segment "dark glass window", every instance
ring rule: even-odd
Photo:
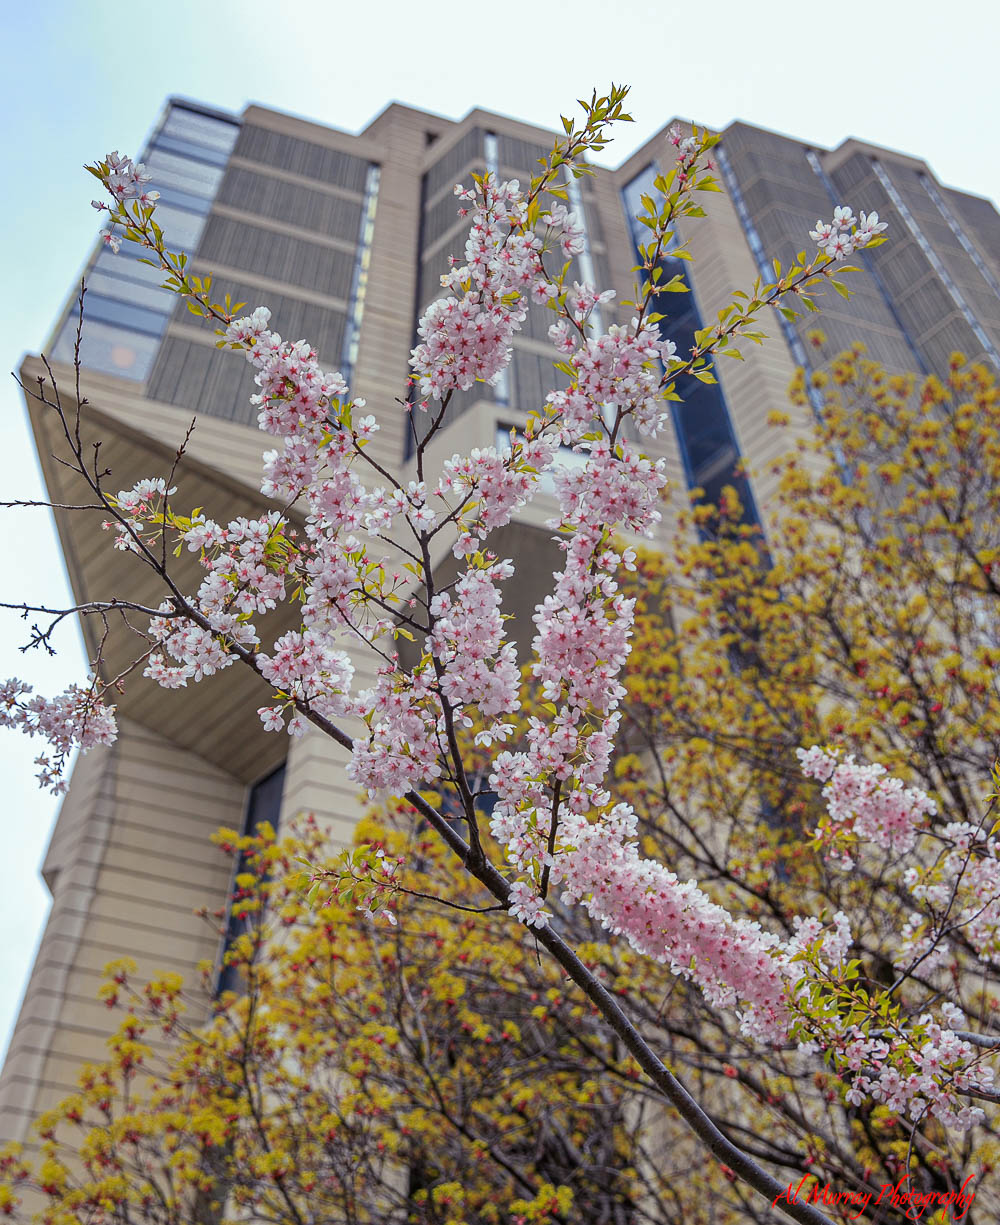
[[[251,835],[265,822],[278,829],[286,768],[284,764],[250,788],[241,835]],[[242,853],[236,861],[230,890],[228,918],[219,956],[216,994],[240,990],[240,975],[237,967],[225,964],[226,954],[239,936],[250,930],[250,919],[240,912],[235,881],[237,877],[248,870],[247,856]]]
[[[741,471],[741,458],[730,414],[720,384],[707,384],[689,376],[678,380],[675,387],[682,401],[672,403],[672,418],[689,488],[704,490],[698,501],[716,506],[726,485],[734,487],[742,504],[742,521],[752,525],[760,522],[749,481]],[[664,316],[659,325],[661,336],[675,343],[679,357],[687,356],[695,344],[694,333],[703,326],[695,294],[691,287],[687,263],[675,257],[668,250],[659,259],[664,283],[680,275],[690,287],[687,294],[656,294],[654,310]],[[635,250],[648,243],[650,231],[636,220],[638,214],[646,211],[640,199],[643,195],[659,197],[653,183],[660,171],[651,163],[622,190],[622,198]]]
[[[694,379],[680,381],[678,389],[684,398],[682,403],[675,404],[674,417],[684,452],[687,469],[694,485],[703,484],[702,477],[716,469],[720,454],[738,454],[725,406],[715,385],[708,385]]]

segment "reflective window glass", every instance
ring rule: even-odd
[[[155,336],[160,336],[165,328],[168,316],[165,312],[151,310],[131,302],[123,301],[88,292],[86,297],[84,317],[86,330],[88,320],[97,320],[132,329]]]
[[[85,368],[142,382],[149,373],[159,345],[157,338],[96,321],[85,321],[81,349],[81,363]],[[71,318],[63,325],[51,355],[57,361],[72,362],[77,322]]]
[[[162,229],[167,250],[190,250],[194,248],[201,234],[205,220],[203,216],[169,206],[158,204],[155,215],[155,219]]]
[[[683,400],[672,404],[672,416],[689,488],[704,488],[704,502],[716,504],[725,485],[732,485],[737,488],[743,508],[743,523],[759,522],[749,481],[737,473],[740,457],[731,418],[719,383],[706,384],[689,377],[678,380],[677,389]],[[679,356],[687,357],[695,344],[694,334],[703,324],[694,293],[684,294],[659,294],[654,298],[655,310],[664,316],[659,325],[660,335],[674,343]],[[647,211],[640,200],[643,195],[660,199],[653,183],[659,173],[651,163],[621,191],[635,250],[649,241],[650,231],[635,219],[636,214]],[[663,282],[679,275],[690,285],[688,264],[667,252],[660,259]]]
[[[183,191],[166,183],[161,178],[157,183],[155,189],[159,191],[160,195],[159,207],[168,206],[174,206],[201,214],[207,214],[211,207],[212,200],[207,197]]]
[[[146,160],[147,170],[154,178],[150,186],[157,190],[157,183],[161,181],[171,186],[205,196],[214,196],[223,173],[220,168],[192,161],[191,159],[158,149],[154,149]]]
[[[165,135],[192,142],[198,145],[229,152],[234,145],[240,129],[240,124],[210,117],[175,105],[170,111],[161,131]]]
[[[89,309],[90,294],[95,294],[140,306],[164,314],[170,314],[177,300],[176,296],[164,290],[154,288],[123,277],[111,275],[96,268],[87,278],[88,296],[85,303]]]
[[[651,164],[625,186],[622,193],[628,223],[633,244],[636,248],[647,243],[650,237],[650,231],[638,222],[637,216],[645,210],[641,202],[642,195],[656,195],[653,184],[657,174],[656,167]]]
[[[694,484],[702,484],[696,475],[713,462],[720,451],[736,451],[734,437],[726,409],[716,385],[709,385],[693,380],[684,380],[677,387],[683,398],[683,403],[675,403],[675,419],[681,434],[686,458]]]
[[[284,764],[250,789],[242,831],[243,835],[254,835],[260,826],[266,822],[278,830],[286,769]],[[242,852],[235,865],[226,928],[220,952],[216,991],[220,995],[226,991],[240,991],[242,981],[238,967],[225,964],[225,955],[239,936],[251,930],[252,919],[232,904],[236,899],[236,877],[250,869],[246,852]]]
[[[742,510],[741,523],[758,523],[752,491],[748,479],[742,472],[737,472],[731,464],[702,483],[705,503],[715,506],[719,505],[726,487],[732,487],[739,498]]]
[[[145,254],[139,245],[131,243],[123,243],[120,253],[115,254],[105,247],[100,252],[95,262],[95,269],[113,276],[126,278],[156,288],[162,285],[167,275],[161,268],[140,262]]]
[[[171,135],[162,134],[156,138],[155,149],[176,153],[195,160],[219,166],[225,166],[229,157],[229,151],[210,148],[177,138]]]
[[[143,381],[151,369],[165,325],[177,302],[175,295],[161,288],[166,272],[139,261],[148,254],[137,244],[124,242],[119,255],[100,245],[89,272],[81,357],[84,367]],[[194,253],[225,166],[240,130],[240,123],[202,114],[183,105],[171,104],[162,126],[142,159],[152,177],[151,187],[160,193],[156,216],[169,249]],[[73,361],[77,314],[71,303],[68,315],[56,338],[52,355],[59,361]]]

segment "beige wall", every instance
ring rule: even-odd
[[[190,978],[197,962],[216,956],[219,940],[208,923],[193,913],[198,906],[217,904],[227,891],[232,864],[208,842],[218,826],[240,824],[246,788],[238,780],[187,751],[177,749],[139,725],[125,720],[116,745],[81,758],[64,802],[43,869],[54,894],[52,908],[0,1080],[0,1141],[25,1138],[31,1120],[75,1089],[80,1064],[102,1059],[106,1040],[119,1018],[96,999],[105,964],[119,957],[130,957],[138,963],[140,980],[159,970],[179,971]]]

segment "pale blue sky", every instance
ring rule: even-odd
[[[185,0],[130,11],[104,0],[1,0],[7,53],[0,85],[3,114],[0,252],[5,290],[0,303],[0,369],[15,370],[23,354],[43,345],[95,234],[91,182],[80,166],[112,149],[136,154],[167,95],[178,94],[238,112],[250,100],[356,132],[393,99],[458,119],[474,105],[549,126],[581,96],[612,81],[631,83],[635,126],[625,128],[605,159],[616,164],[674,114],[720,128],[736,118],[832,147],[850,135],[924,157],[944,183],[1000,200],[1000,111],[995,58],[1000,26],[995,3],[954,0],[945,8],[917,0],[818,5],[791,0],[717,0],[711,4],[626,0],[504,6],[445,0],[368,4]],[[56,805],[34,789],[32,743],[0,730],[4,854],[0,855],[0,1051],[12,1023],[48,906],[38,870]],[[62,565],[46,511],[7,511],[1,600],[64,601]],[[77,633],[66,630],[57,660],[18,654],[25,626],[9,615],[0,620],[0,674],[25,676],[49,694],[84,674]],[[2,500],[41,496],[20,395],[11,381],[0,383]]]

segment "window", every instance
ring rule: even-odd
[[[742,522],[759,525],[760,521],[750,483],[741,470],[741,458],[730,414],[720,384],[704,384],[690,375],[677,380],[676,389],[682,400],[671,404],[673,423],[689,488],[704,490],[698,501],[716,506],[726,485],[735,488],[742,506]],[[688,295],[657,294],[655,309],[666,317],[659,324],[661,336],[674,342],[679,356],[685,356],[694,345],[694,332],[703,325],[695,294],[690,288],[686,263],[672,255],[669,249],[660,258],[664,283],[679,275],[689,284]],[[655,164],[650,164],[622,190],[622,200],[636,253],[647,241],[650,232],[637,219],[637,214],[645,212],[641,196],[658,196],[654,183],[660,172]]]
[[[137,244],[126,242],[117,256],[102,245],[91,259],[81,355],[83,367],[141,382],[150,374],[167,321],[178,301],[174,295],[159,288],[165,279],[163,271],[138,262],[146,253]],[[161,193],[156,215],[168,249],[194,254],[226,162],[240,129],[238,121],[207,115],[182,104],[172,104],[141,158],[154,178],[151,186]],[[58,361],[72,362],[78,319],[74,293],[50,354]]]
[[[85,319],[97,320],[113,325],[117,325],[150,335],[159,336],[164,329],[166,317],[163,312],[152,310],[124,301],[89,292],[85,299]]]
[[[112,326],[98,321],[86,322],[86,315],[81,346],[81,363],[85,368],[142,382],[151,370],[159,343],[157,338],[133,330]],[[77,323],[77,319],[71,315],[63,325],[51,354],[54,360],[69,363],[73,362]]]
[[[380,167],[375,163],[370,163],[367,170],[364,200],[362,206],[353,267],[346,325],[344,331],[341,372],[346,383],[351,383],[356,365],[369,271],[380,180]]]
[[[147,170],[153,177],[152,188],[162,181],[168,186],[187,191],[204,198],[212,198],[221,180],[223,172],[221,168],[194,161],[189,157],[155,147],[149,153],[146,162]]]
[[[236,122],[220,117],[211,116],[179,104],[173,104],[158,134],[158,139],[171,138],[190,142],[202,148],[206,155],[209,150],[230,154],[240,130]]]
[[[237,967],[225,964],[226,954],[240,935],[250,931],[250,918],[239,911],[236,883],[236,878],[248,869],[247,856],[241,853],[236,862],[230,887],[228,918],[219,953],[216,987],[216,994],[240,990],[240,975]],[[278,829],[286,768],[284,764],[250,788],[241,834],[245,836],[253,833],[265,822]]]

